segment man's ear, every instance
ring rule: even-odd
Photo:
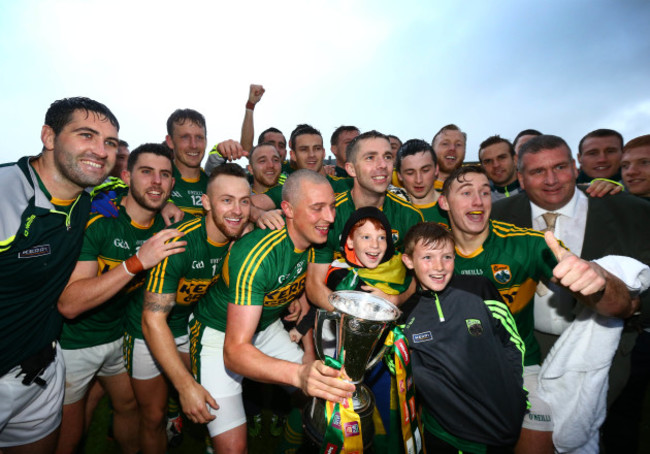
[[[165,140],[168,147],[173,150],[174,148],[174,147],[171,136],[170,135],[166,135]]]
[[[120,177],[125,184],[130,187],[130,179],[131,175],[129,171],[126,169],[125,169],[121,171]]]
[[[47,125],[42,125],[41,138],[45,150],[53,150],[54,146],[54,140],[56,135],[51,127]]]
[[[519,182],[521,189],[525,191],[524,179],[522,174],[518,169],[517,174],[517,178]]]
[[[201,200],[203,208],[208,212],[211,210],[210,204],[210,200],[207,194],[204,193],[201,197]]]
[[[413,262],[410,256],[406,255],[407,254],[402,254],[401,259],[405,266],[410,270],[411,270],[415,267],[413,267]]]
[[[445,196],[441,194],[438,199],[438,204],[442,210],[449,211],[449,207],[448,202]]]
[[[293,219],[294,217],[293,208],[291,204],[287,201],[283,200],[281,203],[281,208],[284,214],[287,219]]]
[[[356,177],[356,174],[355,169],[353,164],[349,162],[346,162],[345,165],[345,169],[348,174],[352,177]]]

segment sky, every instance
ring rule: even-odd
[[[522,129],[533,128],[563,137],[575,152],[581,136],[599,127],[619,130],[627,140],[650,132],[650,2],[645,0],[535,1],[522,0],[462,1],[250,1],[234,2],[190,1],[0,0],[0,162],[9,162],[41,151],[40,131],[47,108],[55,99],[84,95],[106,104],[121,122],[120,136],[134,146],[164,140],[166,118],[177,108],[194,108],[206,116],[209,147],[225,138],[238,140],[250,83],[262,84],[267,91],[255,110],[256,134],[273,125],[288,135],[298,123],[310,123],[322,132],[326,145],[335,127],[344,124],[396,135],[402,139],[420,138],[429,141],[444,124],[455,123],[468,134],[466,160],[476,160],[480,142],[494,134],[511,139]]]

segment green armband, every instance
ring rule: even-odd
[[[218,145],[219,147],[220,143],[217,143],[210,151],[209,153],[210,155],[215,154],[220,157],[223,158],[223,157],[218,150]]]

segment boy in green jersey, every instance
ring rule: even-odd
[[[445,182],[439,201],[440,206],[448,211],[450,222],[456,245],[455,271],[460,274],[486,276],[494,283],[513,314],[520,335],[526,346],[524,361],[524,383],[529,392],[530,412],[524,419],[524,424],[516,451],[525,452],[534,445],[546,452],[552,449],[552,421],[549,407],[537,394],[537,378],[540,360],[539,347],[533,333],[534,324],[533,301],[535,289],[540,279],[557,279],[560,285],[569,288],[586,303],[605,315],[617,315],[629,309],[631,302],[629,292],[621,281],[596,264],[581,259],[558,246],[552,234],[547,232],[547,239],[541,232],[522,228],[489,219],[492,205],[490,184],[484,170],[478,166],[469,165],[454,170]]]
[[[162,231],[164,223],[158,212],[166,201],[173,185],[171,156],[166,148],[159,144],[143,144],[130,154],[126,170],[122,174],[122,178],[129,187],[129,193],[119,200],[118,217],[92,216],[87,225],[81,254],[71,277],[58,302],[58,308],[67,319],[64,325],[61,340],[66,368],[66,392],[63,410],[62,432],[58,447],[58,452],[75,452],[83,434],[85,401],[92,379],[96,376],[111,397],[114,411],[114,423],[116,439],[124,452],[136,452],[138,448],[138,411],[130,382],[122,361],[123,314],[130,293],[143,284],[144,272],[166,257],[183,251],[184,241],[165,244],[167,239],[183,235],[175,230]]]

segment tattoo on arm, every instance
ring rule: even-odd
[[[145,291],[144,300],[143,311],[162,312],[168,314],[173,308],[175,304],[175,297],[176,295],[172,293],[164,294],[150,293],[152,292]]]

